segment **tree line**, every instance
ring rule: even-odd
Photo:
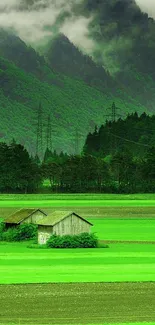
[[[124,121],[120,120],[112,122],[106,122],[99,130],[96,127],[94,133],[88,135],[83,150],[80,155],[69,155],[62,152],[59,154],[55,151],[51,151],[47,148],[42,162],[37,156],[32,157],[24,147],[13,140],[11,144],[0,143],[0,193],[41,193],[45,191],[44,181],[48,180],[49,184],[46,191],[56,193],[83,193],[87,192],[104,193],[142,193],[155,191],[155,146],[153,146],[155,139],[155,132],[153,127],[155,120],[154,116],[150,117],[145,114],[139,117],[136,113],[128,116]],[[108,124],[110,123],[112,134],[118,135],[118,141],[111,146],[110,141],[112,141],[108,133],[109,131]],[[149,130],[145,134],[145,129]],[[129,136],[129,128],[130,130],[130,139]],[[107,137],[105,137],[107,129]],[[143,144],[141,140],[143,136]],[[142,128],[144,133],[142,134]]]
[[[134,156],[143,157],[149,147],[153,147],[155,144],[155,115],[150,116],[144,113],[139,116],[137,112],[134,113],[126,115],[128,116],[124,119],[120,118],[115,121],[107,121],[98,128],[96,125],[94,132],[88,134],[85,143],[84,149],[84,153],[90,154],[94,156],[104,157],[115,152],[120,151],[125,149],[131,151]]]

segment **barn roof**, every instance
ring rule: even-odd
[[[26,219],[34,213],[34,212],[39,211],[45,215],[47,215],[46,213],[39,209],[31,208],[23,209],[25,208],[21,209],[10,215],[5,221],[5,223],[18,224],[22,221]]]
[[[71,211],[54,211],[54,212],[43,219],[41,220],[39,220],[38,225],[51,226],[53,226],[61,221],[66,218],[73,214],[77,216],[77,217],[81,219],[92,226],[94,225],[92,224],[88,221],[75,213]]]

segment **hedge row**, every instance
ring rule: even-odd
[[[35,239],[37,236],[37,225],[31,224],[22,224],[16,227],[6,229],[5,224],[6,223],[0,223],[0,240],[3,241],[9,241],[7,242],[16,241],[20,241],[30,239]]]
[[[66,235],[62,236],[56,235],[52,235],[47,242],[47,247],[54,248],[94,248],[98,246],[98,240],[95,234],[83,233],[82,234],[76,235]]]

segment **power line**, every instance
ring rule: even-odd
[[[80,140],[81,137],[82,139],[83,135],[84,134],[79,133],[78,128],[76,128],[75,131],[75,155],[78,155],[80,150],[79,146]]]
[[[138,145],[152,148],[152,146],[145,144],[140,143],[135,141],[124,138],[125,137],[118,136],[110,132],[110,134],[116,137],[117,138],[123,139],[125,141],[133,143]]]

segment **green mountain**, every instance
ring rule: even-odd
[[[46,60],[33,49],[29,47],[21,40],[17,36],[9,34],[5,31],[1,31],[0,55],[0,113],[1,141],[10,141],[14,138],[28,149],[30,153],[35,154],[36,150],[37,119],[39,103],[41,102],[43,113],[43,139],[44,151],[46,148],[47,139],[46,141],[47,119],[49,114],[51,115],[52,127],[53,148],[59,151],[63,150],[73,154],[83,146],[87,132],[92,130],[96,124],[99,124],[106,119],[106,108],[111,106],[112,102],[116,101],[118,106],[124,109],[124,102],[121,97],[118,89],[116,94],[116,87],[112,92],[113,81],[103,68],[104,79],[102,75],[97,79],[96,86],[79,75],[66,73],[65,75],[59,68],[57,73],[55,64],[53,70]],[[137,101],[128,97],[124,91],[123,95],[126,99],[127,110],[131,112],[137,110],[143,112],[146,108],[141,106]],[[79,56],[78,61],[82,60],[86,61],[86,72],[90,66],[90,75],[94,69],[94,75],[99,68],[91,60],[75,49],[75,53]],[[79,149],[77,149],[77,142],[79,142]],[[83,62],[83,69],[85,67]]]
[[[131,97],[135,98],[143,104],[147,106],[149,111],[154,112],[155,96],[154,90],[155,74],[155,62],[154,58],[155,46],[155,21],[146,14],[142,12],[134,0],[120,0],[98,1],[86,0],[82,9],[84,12],[88,12],[94,15],[94,18],[90,26],[90,33],[95,45],[92,55],[97,62],[103,64],[113,77],[117,81],[123,86]]]
[[[49,47],[45,51],[45,55],[52,67],[56,67],[56,70],[72,76],[78,76],[87,83],[101,90],[108,86],[108,90],[112,93],[116,94],[121,88],[121,97],[124,97],[124,93],[133,98],[146,107],[148,112],[154,113],[155,95],[155,89],[154,85],[155,79],[155,62],[154,58],[155,46],[155,21],[146,14],[142,13],[140,9],[136,4],[134,0],[111,0],[107,1],[97,0],[83,0],[77,14],[87,17],[92,16],[93,18],[89,26],[89,36],[95,44],[92,50],[92,56],[93,60],[87,56],[82,56],[80,52],[68,41],[66,37],[60,36],[52,41]]]
[[[155,99],[155,63],[154,59],[155,43],[155,21],[142,13],[133,0],[111,0],[107,1],[93,0],[83,0],[78,7],[74,7],[75,15],[92,16],[92,20],[89,27],[89,35],[94,43],[91,57],[85,54],[78,48],[65,36],[61,34],[55,37],[44,50],[43,55],[40,54],[14,34],[1,29],[0,35],[0,113],[1,141],[10,141],[13,137],[27,148],[31,153],[35,154],[36,146],[37,115],[40,101],[43,113],[43,137],[44,151],[46,147],[47,119],[49,114],[51,115],[53,148],[71,153],[78,151],[77,145],[79,141],[79,149],[83,146],[87,132],[93,131],[95,124],[100,125],[109,118],[111,113],[109,109],[114,101],[120,109],[119,114],[123,117],[129,113],[136,111],[140,114],[144,112],[153,114]]]
[[[48,115],[51,114],[53,134],[53,147],[60,151],[61,150],[67,151],[73,153],[75,149],[75,130],[78,129],[82,136],[81,141],[81,147],[88,131],[95,123],[100,124],[100,121],[104,119],[104,108],[108,107],[114,99],[114,97],[102,93],[98,90],[87,85],[81,80],[72,79],[64,75],[55,75],[52,71],[48,71],[49,80],[54,80],[53,84],[41,81],[32,74],[29,74],[4,58],[0,57],[0,117],[1,141],[10,141],[13,137],[22,144],[24,144],[29,151],[34,154],[35,152],[37,121],[37,112],[40,100],[41,102],[43,111],[44,137],[44,150],[46,147],[46,128]],[[135,102],[135,106],[129,105],[130,110],[137,107]],[[118,96],[118,102],[121,101]]]

